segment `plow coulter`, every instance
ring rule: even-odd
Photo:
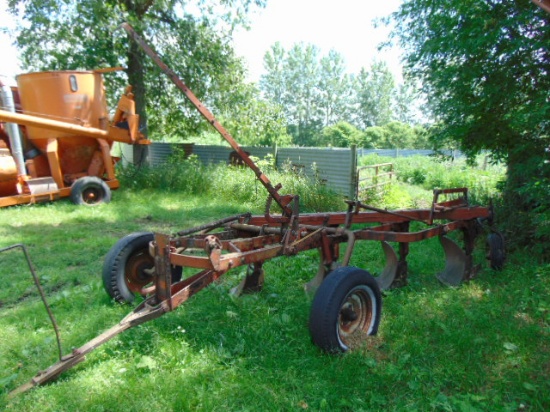
[[[269,194],[264,215],[239,214],[170,234],[145,232],[133,233],[121,239],[111,249],[104,260],[103,283],[106,291],[115,301],[131,303],[141,296],[142,302],[116,325],[67,355],[60,354],[59,361],[10,394],[16,394],[47,382],[83,360],[89,352],[126,330],[172,311],[232,269],[243,266],[248,268],[246,277],[231,292],[235,294],[260,291],[267,276],[262,268],[265,262],[280,256],[291,257],[314,248],[319,251],[319,270],[305,286],[306,292],[315,293],[309,319],[309,328],[313,343],[329,353],[340,353],[353,349],[361,339],[377,333],[382,313],[382,290],[407,285],[409,244],[437,236],[443,248],[446,261],[444,270],[436,276],[445,285],[456,286],[473,278],[480,266],[474,262],[473,255],[476,239],[484,230],[488,230],[488,257],[491,267],[500,269],[505,259],[503,238],[492,226],[492,208],[469,205],[467,188],[436,190],[431,207],[424,209],[391,211],[372,207],[359,201],[348,201],[346,211],[326,213],[300,213],[300,199],[298,195],[280,195],[281,185],[274,185],[177,76],[135,32],[128,24],[121,25],[194,105],[210,124],[225,138],[242,160],[255,174]],[[374,277],[367,270],[349,265],[357,244],[364,241],[380,242],[387,262],[379,276]],[[452,232],[460,232],[462,245],[448,236]],[[279,214],[271,212],[273,201],[278,206]]]

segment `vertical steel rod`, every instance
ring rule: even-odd
[[[61,361],[63,357],[63,354],[61,342],[60,335],[57,323],[52,311],[51,310],[47,301],[39,280],[32,265],[31,261],[26,248],[23,244],[16,244],[5,248],[0,249],[0,253],[11,250],[16,248],[20,248],[22,249],[29,268],[33,278],[35,284],[38,290],[44,305],[46,309],[55,332],[57,343],[59,355],[59,360]]]

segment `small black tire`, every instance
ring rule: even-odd
[[[91,206],[111,202],[111,191],[108,185],[100,178],[93,176],[86,176],[76,180],[71,186],[70,199],[74,204]]]
[[[313,343],[325,351],[331,353],[341,353],[357,347],[362,343],[367,335],[373,335],[377,333],[381,317],[382,301],[380,289],[374,277],[367,271],[352,266],[338,268],[331,272],[321,284],[315,295],[310,313],[309,328]]]
[[[154,234],[151,232],[137,232],[128,235],[122,238],[110,249],[105,258],[104,262],[102,275],[104,288],[110,297],[121,303],[132,303],[138,295],[144,296],[140,291],[145,287],[153,282],[154,278],[153,274],[146,272],[154,267],[154,259],[149,253],[149,243],[154,240]],[[177,266],[172,268],[172,281],[176,282],[182,279],[182,267]]]
[[[490,267],[494,270],[498,270],[499,271],[503,269],[505,258],[506,260],[505,244],[503,236],[499,233],[494,232],[488,235],[487,239],[488,253],[487,257],[490,263]]]

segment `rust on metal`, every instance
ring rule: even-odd
[[[346,212],[316,213],[299,213],[299,196],[278,194],[282,185],[274,186],[235,141],[177,76],[135,32],[128,24],[121,25],[182,91],[215,129],[225,138],[262,183],[269,194],[264,215],[239,214],[189,229],[179,231],[172,235],[156,233],[148,249],[155,266],[151,274],[153,286],[148,288],[146,300],[118,324],[75,351],[45,371],[39,373],[28,383],[17,389],[17,393],[51,380],[83,359],[85,354],[127,329],[170,312],[232,269],[243,266],[248,268],[246,276],[232,292],[236,294],[261,290],[264,280],[264,262],[280,256],[293,256],[302,252],[315,249],[319,250],[319,268],[317,274],[305,287],[307,291],[314,291],[338,265],[348,266],[357,242],[368,240],[380,242],[387,262],[380,276],[376,279],[380,288],[385,289],[402,286],[407,283],[409,244],[438,236],[445,251],[446,265],[444,271],[437,276],[444,284],[457,285],[472,278],[478,270],[473,258],[474,243],[479,231],[480,221],[492,221],[491,207],[471,206],[468,202],[468,192],[466,188],[436,190],[431,208],[423,209],[390,211],[371,207],[357,201],[349,201]],[[196,273],[176,282],[172,277],[172,267],[195,269]],[[452,232],[462,233],[464,244],[462,248],[447,236]],[[370,298],[359,290],[350,305]],[[270,207],[273,200],[281,207],[280,215],[271,214]],[[350,315],[346,320],[351,326],[356,325]],[[345,253],[340,257],[341,244],[345,247]],[[342,334],[346,334],[347,326],[342,326]],[[398,243],[396,249],[390,242]]]

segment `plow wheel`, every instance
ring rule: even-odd
[[[375,279],[367,271],[353,267],[342,267],[334,270],[321,284],[315,296],[310,314],[309,327],[313,342],[322,349],[332,353],[345,352],[360,346],[367,335],[376,335],[380,321],[382,301],[379,287]]]
[[[495,270],[501,270],[503,267],[506,255],[505,250],[504,240],[503,236],[499,233],[494,233],[488,234],[487,241],[488,251],[487,258],[490,263],[490,267]]]
[[[110,296],[117,301],[122,303],[126,302],[129,303],[133,301],[137,295],[146,296],[144,289],[149,286],[154,282],[154,259],[150,255],[148,249],[149,243],[154,240],[154,235],[150,232],[137,232],[126,236],[118,241],[110,250],[105,258],[103,269],[103,284],[105,289]],[[181,280],[182,274],[182,267],[172,267],[172,283]]]

